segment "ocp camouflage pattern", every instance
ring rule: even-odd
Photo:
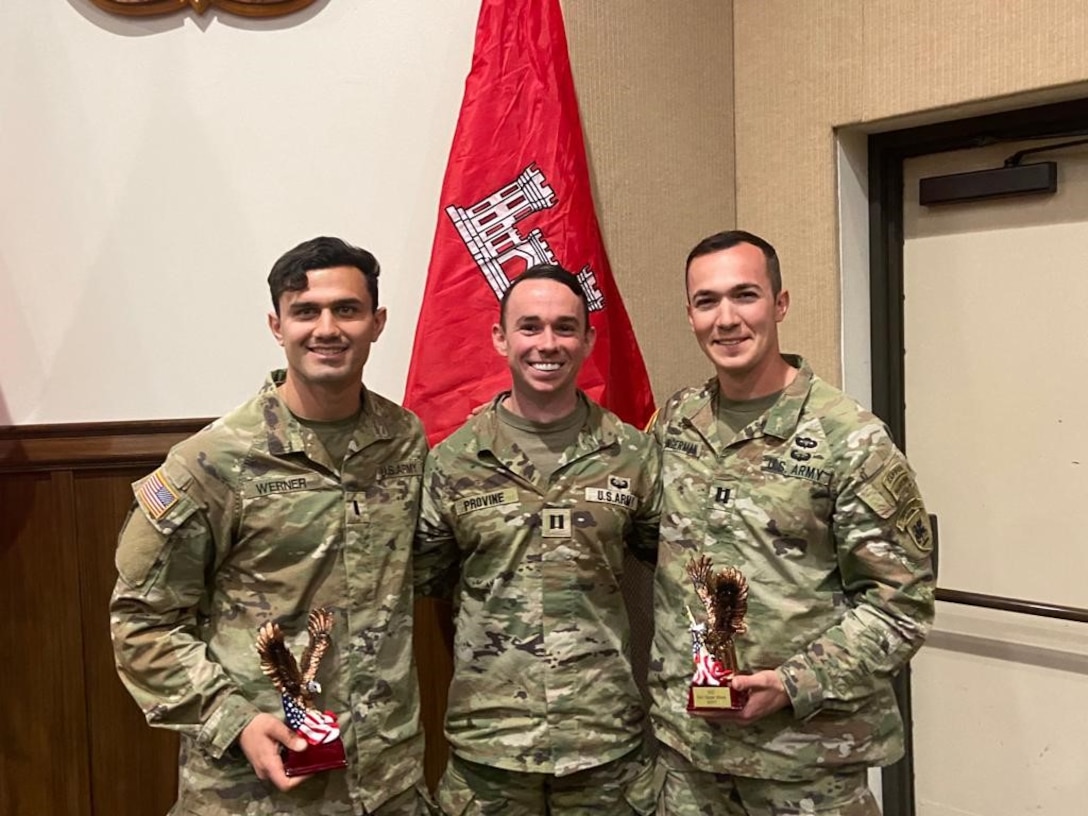
[[[455,753],[468,761],[515,771],[564,775],[594,767],[629,753],[641,744],[644,726],[644,708],[630,668],[628,615],[620,589],[625,544],[652,559],[658,534],[659,460],[651,439],[593,403],[575,444],[563,453],[551,480],[541,480],[523,451],[505,437],[495,408],[504,395],[433,450],[427,461],[414,569],[418,593],[455,599],[458,605],[453,677],[445,730]]]
[[[649,681],[653,702],[651,716],[657,737],[704,770],[778,780],[810,779],[836,767],[888,764],[903,754],[903,730],[890,679],[920,647],[933,617],[932,533],[912,472],[881,421],[841,392],[820,380],[800,358],[786,357],[800,371],[772,408],[730,440],[719,438],[716,419],[717,381],[680,391],[667,402],[651,429],[662,450],[663,499],[661,539],[654,591],[655,633]],[[751,671],[775,668],[786,687],[793,706],[746,727],[703,720],[685,713],[691,668],[688,611],[701,608],[684,567],[698,553],[712,557],[716,568],[735,565],[749,580],[748,633],[735,640],[740,666]]]
[[[410,554],[426,445],[420,423],[412,414],[372,392],[364,391],[364,408],[341,470],[328,456],[315,435],[292,416],[275,392],[285,373],[275,371],[257,397],[175,447],[152,477],[160,498],[142,493],[121,534],[116,559],[119,576],[111,602],[112,635],[119,674],[151,724],[175,730],[181,735],[179,799],[174,812],[209,814],[363,814],[421,780],[423,743],[412,644]],[[285,794],[258,780],[235,740],[258,711],[283,716],[279,695],[261,672],[254,642],[261,623],[278,620],[297,659],[307,643],[306,624],[309,610],[323,605],[334,610],[333,645],[320,664],[318,704],[338,715],[350,767],[321,774]]]

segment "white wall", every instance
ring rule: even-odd
[[[250,395],[283,356],[266,329],[268,268],[283,251],[316,234],[334,234],[373,250],[383,265],[381,299],[390,311],[389,326],[367,367],[366,382],[395,400],[401,397],[437,211],[437,200],[472,49],[479,0],[320,0],[302,13],[270,21],[255,21],[212,11],[140,20],[107,15],[84,0],[0,0],[0,424],[217,416]]]

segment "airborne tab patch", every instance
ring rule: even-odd
[[[518,491],[512,487],[506,489],[457,499],[454,503],[454,509],[457,516],[461,516],[471,512],[487,508],[518,503]]]
[[[147,515],[157,522],[179,501],[179,495],[175,488],[171,485],[163,469],[159,468],[143,480],[134,490],[135,497]]]
[[[881,479],[881,486],[889,497],[894,501],[898,502],[908,496],[916,493],[909,471],[903,463],[897,462],[886,470]]]

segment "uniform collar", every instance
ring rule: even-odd
[[[791,366],[797,369],[797,373],[793,380],[784,390],[779,398],[766,414],[763,429],[765,434],[782,439],[788,439],[793,435],[798,425],[809,394],[814,376],[812,369],[804,359],[797,355],[781,355]]]
[[[485,410],[470,420],[472,439],[466,446],[466,452],[477,458],[490,456],[508,466],[513,466],[525,456],[516,445],[511,444],[500,430],[501,421],[498,415],[498,405],[510,395],[510,391],[504,391],[496,396]],[[604,412],[600,406],[579,390],[578,399],[586,404],[588,409],[585,421],[580,429],[573,447],[565,451],[557,464],[561,466],[610,446],[617,440],[619,429],[614,418]]]
[[[798,370],[792,382],[787,386],[774,404],[760,419],[763,434],[785,439],[792,436],[800,420],[815,375],[808,363],[799,355],[783,354],[782,356],[790,366]],[[717,432],[716,409],[720,388],[717,377],[712,377],[689,399],[680,405],[676,415],[682,424],[689,424],[699,431],[715,449],[721,447]],[[752,433],[738,438],[751,438]]]
[[[286,381],[286,370],[280,369],[270,373],[257,397],[267,431],[267,446],[269,454],[282,455],[302,452],[317,463],[328,464],[325,452],[310,430],[304,427],[292,413],[281,398],[278,388]],[[392,420],[387,407],[379,400],[374,399],[360,382],[362,410],[349,447],[349,453],[359,450],[376,440],[392,438]]]

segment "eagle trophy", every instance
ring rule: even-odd
[[[715,573],[710,557],[703,555],[692,559],[686,567],[696,592],[706,610],[707,622],[703,640],[708,651],[731,673],[738,670],[734,639],[748,630],[744,620],[747,610],[748,585],[745,576],[735,567],[726,567]]]
[[[287,724],[307,741],[308,747],[302,752],[285,751],[284,767],[288,777],[347,766],[336,713],[318,710],[315,696],[321,692],[321,686],[315,679],[321,660],[332,643],[333,612],[325,607],[310,611],[307,625],[309,640],[299,664],[284,641],[284,635],[278,624],[272,621],[264,623],[259,629],[256,646],[260,659],[261,670],[269,678],[280,693]]]
[[[277,623],[270,621],[260,627],[257,642],[257,650],[261,658],[260,665],[263,673],[270,678],[281,695],[292,698],[303,710],[315,708],[314,695],[322,691],[315,678],[321,659],[331,644],[333,613],[325,607],[310,611],[308,621],[309,643],[302,655],[301,668],[284,642],[282,631]]]

